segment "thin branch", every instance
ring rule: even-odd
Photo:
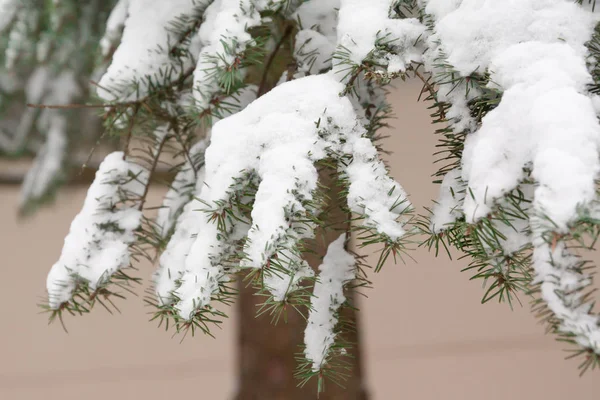
[[[351,76],[343,92],[344,96],[350,92],[354,85],[354,83],[362,71],[363,72],[366,68],[365,66],[361,64],[361,65],[357,67],[355,71]]]
[[[283,44],[289,37],[293,31],[293,25],[287,25],[283,34],[279,41],[277,43],[274,49],[270,54],[265,64],[265,65],[257,94],[257,97],[260,97],[267,92],[267,84],[268,74],[275,58],[280,49]]]
[[[162,87],[161,89],[142,98],[134,101],[112,103],[92,104],[67,104],[59,105],[37,104],[26,103],[27,107],[43,109],[70,109],[93,108],[114,108],[138,106],[142,106],[152,97],[160,94],[171,89],[173,85],[180,88],[187,78],[191,76],[195,70],[195,66],[187,69],[188,70],[182,72],[178,79],[176,80],[170,85]]]
[[[148,180],[144,188],[144,192],[140,198],[140,203],[138,209],[142,212],[149,190],[159,159],[162,152],[163,147],[170,137],[167,133],[161,140],[155,150],[155,156],[153,159],[152,164],[149,170]]]
[[[190,153],[190,149],[186,145],[186,144],[181,135],[181,132],[177,123],[176,120],[171,122],[172,129],[175,135],[176,140],[178,141],[182,148],[184,155],[186,159],[189,163],[194,175],[194,178],[197,178],[197,172],[196,167]]]
[[[423,82],[424,86],[421,92],[422,94],[425,88],[430,94],[432,98],[438,107],[440,114],[441,119],[445,120],[445,112],[439,101],[437,99],[436,91],[429,81],[429,79],[426,79],[418,70],[418,65],[416,69],[415,67],[412,72]]]
[[[133,130],[134,126],[135,118],[139,109],[140,105],[136,105],[134,109],[133,114],[130,119],[126,138],[123,153],[123,159],[125,159],[129,152],[129,149]]]
[[[33,108],[44,109],[70,109],[93,108],[114,108],[127,106],[131,106],[135,105],[139,103],[139,100],[134,102],[113,103],[97,104],[72,104],[56,105],[40,104],[36,104],[26,103],[27,107]]]

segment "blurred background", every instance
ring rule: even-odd
[[[3,261],[0,285],[0,400],[35,399],[141,399],[188,398],[192,392],[198,398],[227,399],[234,393],[236,385],[235,363],[236,309],[232,308],[230,318],[216,334],[216,340],[206,336],[188,337],[183,343],[152,323],[140,295],[119,303],[122,314],[111,315],[100,308],[85,317],[68,319],[68,335],[57,323],[47,327],[47,315],[40,315],[36,304],[44,296],[46,273],[58,257],[72,218],[79,212],[87,189],[87,185],[70,185],[61,190],[55,203],[27,219],[17,219],[19,185],[1,184],[0,189],[0,252]],[[576,362],[564,361],[564,346],[544,334],[544,329],[530,313],[528,299],[521,297],[524,306],[511,310],[507,304],[480,304],[483,291],[479,282],[469,282],[469,274],[459,272],[467,263],[441,253],[437,259],[425,249],[419,248],[410,253],[414,259],[395,265],[389,262],[379,275],[370,275],[374,287],[360,303],[360,321],[368,388],[372,400],[416,399],[537,399],[552,400],[565,399],[592,400],[600,398],[600,378],[595,370],[579,378]],[[436,167],[433,163],[436,140],[425,103],[416,102],[422,85],[414,81],[396,85],[390,96],[397,117],[389,131],[388,146],[393,152],[387,159],[395,177],[410,195],[418,213],[437,196],[437,186],[431,183]],[[3,160],[0,164],[0,174],[15,176],[21,166],[12,161]],[[138,274],[147,281],[153,271],[152,265],[142,264]],[[159,204],[164,193],[157,189],[149,196],[149,204]]]

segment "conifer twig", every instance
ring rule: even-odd
[[[290,36],[293,31],[293,27],[291,24],[287,24],[283,34],[279,41],[277,43],[274,49],[270,54],[266,61],[265,65],[257,93],[257,97],[261,97],[267,90],[267,85],[268,75],[270,71],[273,62],[280,49],[283,44]]]

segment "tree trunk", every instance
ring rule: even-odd
[[[265,299],[255,295],[254,289],[241,284],[238,304],[239,310],[238,352],[238,373],[239,385],[235,400],[308,400],[317,398],[317,379],[313,379],[302,388],[297,387],[299,381],[294,375],[297,365],[296,355],[301,351],[307,321],[294,310],[287,311],[287,323],[280,321],[276,326],[272,324],[269,314],[256,318],[257,306]],[[355,322],[356,330],[345,337],[348,342],[354,343],[353,348],[347,351],[353,356],[347,358],[352,368],[343,389],[331,381],[325,381],[325,391],[318,396],[319,400],[368,400],[361,365],[359,331],[355,311],[346,307],[342,314],[349,320]],[[320,238],[316,254],[307,254],[306,259],[315,270],[320,264],[328,245],[347,229],[347,216],[339,209],[339,204],[331,204],[331,212],[327,213],[330,224],[326,232],[318,232],[315,237]],[[323,183],[329,187],[336,186],[331,184],[332,180],[322,172],[320,176]],[[333,190],[329,197],[335,203],[339,202],[339,194]]]

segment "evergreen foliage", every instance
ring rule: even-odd
[[[345,249],[346,234],[356,233],[358,246],[375,246],[381,250],[376,273],[388,258],[401,258],[413,234],[425,234],[423,244],[436,252],[457,248],[471,261],[465,271],[486,284],[482,302],[497,300],[512,307],[527,297],[550,332],[569,345],[583,372],[600,366],[600,318],[593,309],[592,274],[583,249],[593,249],[600,232],[598,193],[600,24],[594,1],[526,0],[517,3],[480,0],[196,0],[42,1],[37,8],[26,2],[4,0],[0,2],[1,57],[5,68],[0,76],[0,110],[5,116],[0,145],[3,152],[15,154],[37,148],[37,159],[24,185],[24,211],[46,199],[63,177],[68,161],[65,152],[81,140],[77,127],[89,110],[103,111],[104,134],[122,138],[122,153],[111,153],[101,165],[82,210],[73,223],[62,255],[48,277],[50,319],[89,312],[97,302],[108,309],[140,279],[125,272],[139,256],[160,261],[147,302],[156,309],[153,319],[178,333],[210,332],[227,314],[218,304],[230,305],[236,293],[232,282],[242,279],[266,299],[257,314],[269,314],[276,324],[289,312],[300,312],[309,320],[297,375],[301,384],[312,378],[344,384],[345,330],[354,328],[342,319],[340,309],[352,306],[344,292],[369,285],[362,260]],[[421,80],[438,138],[440,197],[426,216],[415,217],[402,187],[391,179],[377,153],[382,150],[379,133],[392,113],[385,99],[387,85],[395,78]],[[327,214],[332,204],[342,204],[349,227],[330,247],[316,276],[303,257],[314,250],[315,231],[328,228]],[[172,159],[173,181],[156,219],[145,216],[147,194],[158,165]],[[34,146],[33,131],[45,138],[43,146]],[[97,77],[96,98],[86,84]],[[327,171],[333,178],[333,185],[319,178]],[[25,101],[39,106],[18,109]],[[12,121],[16,107],[21,120]]]

